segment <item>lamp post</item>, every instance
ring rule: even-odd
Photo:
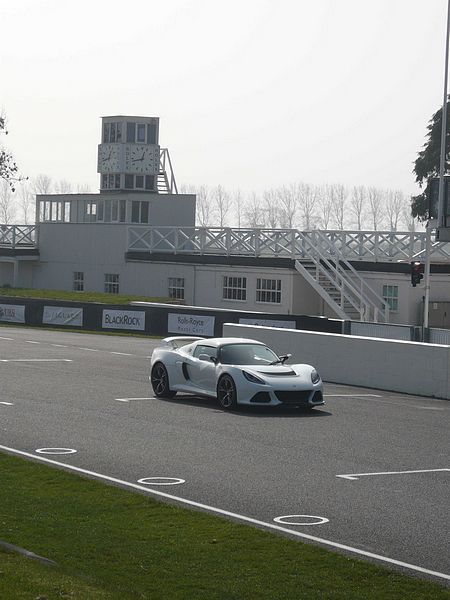
[[[445,169],[446,147],[447,115],[447,98],[448,76],[449,48],[450,22],[450,0],[448,0],[447,15],[446,42],[444,77],[444,87],[441,125],[441,137],[440,160],[438,210],[438,227],[446,228],[446,217],[444,214],[444,179]]]

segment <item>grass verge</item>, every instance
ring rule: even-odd
[[[57,562],[57,567],[48,566],[21,556],[0,551],[0,599],[8,600],[45,598],[49,600],[65,598],[85,600],[97,599],[206,600],[300,600],[334,599],[339,600],[426,600],[450,600],[450,590],[432,582],[423,581],[374,565],[214,516],[163,503],[141,494],[131,492],[7,454],[0,454],[0,539]]]
[[[94,292],[80,292],[56,290],[0,287],[0,296],[16,297],[23,298],[47,299],[77,302],[92,302],[108,304],[127,304],[134,301],[158,302],[165,303],[174,303],[173,299],[166,297],[152,297]]]

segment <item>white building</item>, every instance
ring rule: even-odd
[[[190,305],[289,314],[321,315],[340,318],[421,325],[423,316],[424,282],[413,288],[410,279],[410,260],[425,260],[425,233],[273,230],[267,229],[195,228],[195,195],[178,194],[168,151],[159,147],[159,119],[152,117],[111,116],[102,118],[102,139],[98,149],[99,194],[37,195],[36,226],[0,226],[0,285],[68,290],[110,292],[176,298]],[[434,243],[431,256],[430,325],[450,328],[450,243]]]

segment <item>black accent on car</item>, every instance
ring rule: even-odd
[[[276,377],[293,376],[297,376],[297,375],[294,371],[284,372],[276,373],[278,372],[271,372],[257,371],[258,373],[263,374],[270,377]]]
[[[312,390],[304,390],[292,391],[280,390],[274,392],[279,401],[285,404],[298,405],[307,405],[310,395],[311,397]]]
[[[182,365],[182,370],[183,376],[184,376],[186,380],[190,380],[189,372],[188,371],[187,364],[183,362]]]
[[[261,391],[257,393],[250,399],[251,404],[252,403],[270,403],[271,400],[270,395],[268,392],[263,392]]]
[[[321,391],[316,391],[312,399],[312,402],[317,403],[323,403],[323,395]]]

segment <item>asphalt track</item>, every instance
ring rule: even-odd
[[[226,414],[212,400],[180,395],[171,400],[155,400],[148,382],[149,357],[158,341],[138,337],[108,336],[8,327],[0,327],[0,449],[55,462],[117,484],[250,523],[393,566],[450,584],[450,463],[449,450],[450,402],[333,384],[325,384],[326,405],[316,411],[256,409]]]

